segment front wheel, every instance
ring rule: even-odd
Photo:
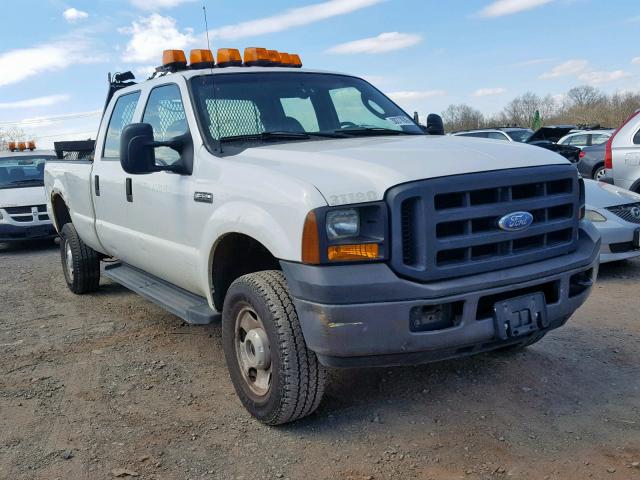
[[[257,419],[269,425],[277,425],[293,421],[315,412],[323,396],[326,380],[326,372],[319,363],[315,354],[307,348],[295,309],[289,294],[284,275],[278,271],[263,271],[239,277],[229,288],[223,305],[222,328],[224,352],[230,375],[236,391],[245,408]]]
[[[85,244],[78,235],[75,228],[72,223],[67,223],[63,227],[60,233],[60,247],[62,266],[65,279],[69,289],[76,294],[82,294],[92,292],[98,289],[100,277],[100,259],[97,252]]]

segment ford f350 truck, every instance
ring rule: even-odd
[[[65,281],[79,295],[97,290],[101,274],[148,298],[192,324],[205,324],[220,318],[225,357],[237,395],[251,414],[269,425],[282,424],[312,413],[321,401],[329,368],[417,364],[494,350],[513,350],[535,343],[551,330],[562,326],[587,298],[597,273],[600,238],[592,225],[584,220],[584,187],[575,167],[557,154],[528,145],[427,134],[404,111],[368,82],[350,75],[302,69],[298,57],[250,47],[242,58],[236,49],[219,49],[215,63],[211,50],[192,50],[189,67],[183,51],[165,51],[164,62],[152,79],[135,84],[129,75],[115,76],[97,138],[93,161],[47,162],[45,176],[49,211],[61,236],[61,257]],[[110,260],[101,273],[101,260]]]

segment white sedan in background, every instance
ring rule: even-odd
[[[602,243],[600,253],[600,262],[604,263],[618,261],[640,256],[640,195],[624,189],[592,180],[585,179],[586,216],[596,227],[602,235]]]

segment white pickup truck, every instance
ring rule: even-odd
[[[584,215],[584,187],[575,167],[555,153],[521,144],[428,134],[392,101],[365,80],[349,75],[296,68],[297,62],[264,60],[260,49],[247,49],[243,64],[237,51],[220,49],[215,67],[210,51],[193,52],[189,68],[182,52],[168,52],[158,76],[140,83],[114,81],[98,134],[93,161],[47,161],[45,179],[49,211],[61,236],[61,254],[64,276],[71,291],[80,294],[97,290],[101,274],[150,299],[190,323],[203,324],[221,319],[224,351],[233,384],[244,406],[258,419],[273,426],[311,414],[321,401],[329,368],[416,364],[494,350],[513,350],[532,344],[565,322],[586,299],[597,274],[600,238]],[[101,273],[101,259],[111,260]]]

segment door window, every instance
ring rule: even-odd
[[[487,138],[506,141],[509,139],[503,133],[497,132],[487,132]]]
[[[154,138],[155,141],[167,141],[189,132],[183,103],[179,87],[175,84],[167,84],[153,89],[150,94],[145,109],[142,122],[150,124],[153,128]],[[168,147],[157,147],[155,150],[156,162],[159,165],[171,165],[180,160],[180,154],[176,151]]]
[[[103,153],[103,157],[113,159],[119,159],[120,145],[120,137],[123,128],[132,122],[137,103],[140,96],[140,92],[134,92],[122,96],[118,98],[114,107],[109,124],[107,129]]]
[[[458,136],[470,137],[479,138],[488,138],[488,134],[485,132],[473,132],[471,133],[466,133],[458,134]]]
[[[634,144],[640,144],[640,129],[635,135],[633,141]]]
[[[609,139],[610,135],[604,134],[593,134],[592,137],[592,145],[598,145],[604,143]]]

